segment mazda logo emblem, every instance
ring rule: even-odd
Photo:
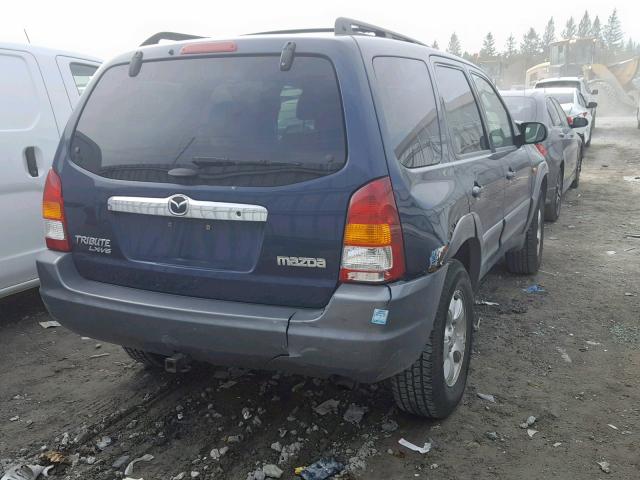
[[[179,216],[184,216],[188,212],[189,206],[189,200],[187,196],[181,195],[174,195],[168,199],[168,207],[169,211],[172,215]]]

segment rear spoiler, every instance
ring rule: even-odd
[[[162,40],[180,41],[185,40],[200,39],[205,37],[188,34],[179,33],[175,32],[159,32],[146,39],[140,46],[145,46],[158,44]]]

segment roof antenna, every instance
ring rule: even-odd
[[[26,30],[26,28],[23,29],[23,30],[29,44],[31,44],[31,43],[30,39]]]

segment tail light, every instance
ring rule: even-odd
[[[350,199],[344,236],[340,281],[347,282],[379,283],[395,281],[403,276],[405,272],[403,237],[397,209],[390,180],[387,176],[369,183],[358,190]]]
[[[573,117],[569,116],[567,116],[567,120],[569,125],[571,126],[573,123]]]
[[[543,155],[546,159],[548,151],[544,145],[540,143],[535,144],[535,146],[542,156]]]
[[[64,206],[61,183],[59,176],[52,168],[48,173],[45,184],[43,196],[42,208],[42,212],[45,223],[45,237],[47,248],[53,250],[67,252],[71,250],[67,233],[66,222],[64,214]]]

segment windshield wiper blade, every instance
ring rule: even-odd
[[[303,164],[299,162],[283,162],[279,161],[257,160],[242,161],[236,160],[232,160],[222,157],[193,157],[191,162],[199,167],[220,166],[244,166],[242,165],[251,166],[289,166],[296,167],[303,166]]]

